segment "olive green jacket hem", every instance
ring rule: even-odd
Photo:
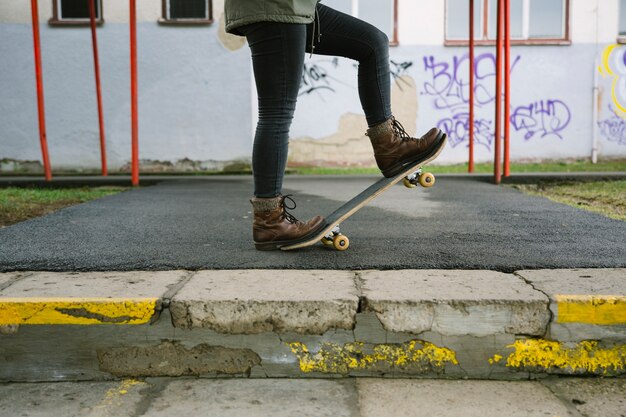
[[[226,32],[237,35],[243,35],[236,29],[239,27],[258,22],[273,22],[297,24],[310,24],[314,19],[314,15],[308,16],[299,16],[279,14],[274,15],[270,14],[267,15],[261,14],[250,16],[246,16],[239,19],[227,21],[228,22],[225,28]]]

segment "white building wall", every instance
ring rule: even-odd
[[[194,161],[193,169],[207,169],[250,157],[256,99],[248,49],[241,38],[226,35],[223,30],[223,0],[214,1],[215,25],[196,27],[163,26],[157,23],[161,13],[161,0],[138,0],[140,158],[174,164],[182,160]],[[600,157],[626,157],[626,79],[625,48],[614,46],[618,30],[618,0],[572,0],[570,15],[572,46],[516,46],[512,48],[511,156],[515,160],[590,157],[596,130]],[[438,161],[442,163],[467,162],[467,124],[468,70],[467,47],[445,47],[445,0],[399,0],[399,46],[391,48],[393,79],[393,112],[409,131],[418,134],[435,125],[447,130],[451,143]],[[50,27],[47,23],[52,14],[52,0],[39,0],[41,26],[48,138],[53,168],[99,168],[98,131],[89,28]],[[304,81],[313,90],[300,96],[291,134],[290,163],[294,165],[372,165],[373,161],[369,141],[363,134],[367,128],[358,98],[356,68],[350,60],[307,56]],[[12,169],[10,161],[40,160],[29,0],[0,1],[0,162],[0,171]],[[128,1],[103,0],[105,24],[98,29],[102,67],[106,130],[111,170],[126,166],[130,158],[128,35]],[[476,160],[493,160],[494,47],[478,47],[477,54]],[[594,75],[599,79],[599,113],[597,121],[592,116]]]

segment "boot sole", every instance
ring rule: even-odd
[[[384,177],[389,178],[394,177],[405,170],[408,167],[412,165],[422,164],[423,165],[431,161],[437,157],[443,149],[447,141],[447,136],[444,132],[440,131],[437,136],[437,139],[432,146],[428,150],[409,159],[404,160],[397,163],[393,166],[385,171],[381,171]]]
[[[255,242],[255,248],[258,250],[263,251],[280,250],[281,246],[287,246],[285,245],[295,244],[301,241],[305,241],[309,239],[313,235],[317,234],[321,230],[328,226],[325,219],[319,226],[311,231],[305,235],[296,239],[280,241],[262,242]]]

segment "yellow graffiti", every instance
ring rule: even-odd
[[[324,343],[318,352],[314,354],[310,352],[305,344],[299,342],[287,343],[291,350],[298,359],[301,371],[306,373],[313,372],[347,374],[350,370],[395,369],[415,368],[441,370],[449,363],[458,365],[455,352],[447,348],[439,347],[429,342],[418,340],[414,340],[401,344],[378,344],[368,347],[362,342],[347,343],[342,346],[337,344],[329,343]]]
[[[626,366],[626,345],[617,345],[611,348],[600,348],[597,341],[584,341],[576,344],[572,347],[567,347],[564,343],[539,339],[528,339],[524,340],[517,340],[514,344],[506,346],[515,350],[507,359],[506,366],[517,368],[541,368],[546,371],[560,370],[574,373],[585,372],[606,374],[611,371],[623,371]],[[497,362],[495,357],[488,362]]]
[[[611,95],[612,102],[615,106],[615,113],[621,117],[626,119],[626,67],[624,63],[620,63],[620,59],[617,54],[620,52],[624,53],[624,48],[619,48],[620,45],[616,44],[606,47],[602,54],[601,64],[598,70],[603,76],[612,78]]]
[[[92,324],[141,324],[149,322],[155,312],[157,298],[151,298],[25,298],[0,298],[0,325],[38,325],[71,324],[87,325]]]
[[[617,325],[626,324],[626,296],[600,296],[556,295],[556,300],[558,308],[557,323],[581,323],[601,325]]]

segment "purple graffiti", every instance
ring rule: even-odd
[[[465,54],[461,56],[454,56],[451,63],[444,61],[437,61],[434,56],[427,56],[423,58],[424,66],[428,79],[423,85],[422,95],[434,96],[434,108],[439,109],[447,109],[454,110],[460,107],[464,108],[469,102],[469,55]],[[476,107],[481,107],[495,100],[495,96],[490,92],[495,82],[495,56],[491,53],[484,53],[474,58],[475,79],[474,94]],[[513,61],[510,72],[512,72],[521,58],[519,54]]]
[[[626,120],[618,116],[614,109],[610,106],[609,106],[612,116],[606,119],[602,120],[598,122],[598,127],[599,125],[601,135],[609,141],[617,143],[619,145],[626,145]]]
[[[524,139],[529,140],[539,133],[541,138],[548,136],[554,136],[563,139],[560,133],[567,127],[571,119],[571,113],[567,105],[562,100],[541,100],[526,106],[520,106],[514,109],[510,117],[510,121],[515,129],[515,130],[524,132]]]
[[[464,142],[469,142],[469,113],[459,113],[449,118],[444,118],[438,122],[437,127],[447,134],[449,143],[453,148]],[[490,151],[494,134],[491,121],[486,119],[474,119],[474,143],[485,147]]]

